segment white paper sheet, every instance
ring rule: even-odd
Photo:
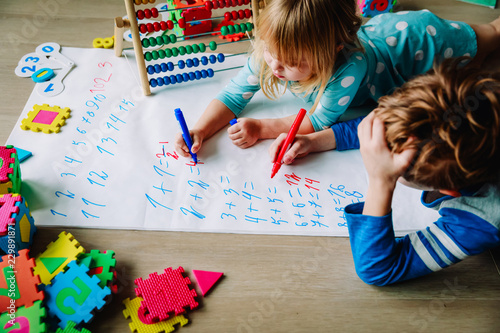
[[[151,96],[143,96],[137,80],[137,69],[131,53],[128,59],[115,57],[112,50],[68,48],[63,47],[61,53],[75,62],[76,66],[64,79],[65,90],[60,94],[49,98],[38,95],[35,87],[7,143],[32,152],[34,156],[21,164],[23,191],[37,225],[106,228],[301,235],[348,236],[343,207],[352,202],[362,201],[367,185],[366,174],[359,151],[338,152],[332,151],[311,155],[288,166],[283,166],[274,178],[270,179],[271,165],[267,150],[272,141],[265,140],[250,148],[243,150],[233,145],[223,130],[206,142],[198,156],[200,164],[193,166],[191,160],[175,155],[173,140],[178,127],[173,110],[181,107],[189,127],[194,124],[206,106],[237,70],[216,72],[214,78],[154,88]],[[395,194],[394,223],[397,234],[425,227],[437,218],[437,213],[420,206],[420,192],[399,185]],[[71,108],[71,116],[58,134],[49,134],[20,130],[20,122],[35,105],[47,104]],[[280,117],[296,113],[302,107],[310,107],[288,94],[278,102],[269,101],[259,92],[247,107],[244,115],[257,118]],[[245,64],[245,56],[228,57],[218,69]]]

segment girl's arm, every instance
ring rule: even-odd
[[[203,139],[208,139],[216,133],[221,129],[229,124],[229,121],[235,117],[233,112],[223,103],[217,99],[213,99],[209,104],[195,125],[192,129],[198,131]]]
[[[199,151],[204,140],[209,138],[221,129],[229,124],[229,121],[234,118],[234,114],[225,104],[215,98],[209,104],[195,125],[191,128],[190,133],[193,141],[192,150],[193,154]],[[189,149],[185,143],[181,133],[177,133],[175,139],[175,150],[181,155],[190,158]]]
[[[296,115],[292,115],[285,117],[281,118],[269,119],[262,119],[262,126],[260,134],[260,139],[273,139],[278,137],[282,133],[288,133],[293,123],[296,118]],[[299,129],[298,134],[306,134],[313,133],[314,129],[310,120],[309,117],[305,117],[302,122]]]
[[[282,133],[288,133],[297,115],[292,115],[282,118],[268,119],[238,118],[238,123],[228,128],[229,137],[235,145],[241,148],[247,148],[253,145],[260,139],[275,139]],[[305,134],[315,132],[308,117],[306,117],[302,122],[298,132],[300,134]]]
[[[292,145],[283,158],[284,164],[291,164],[296,158],[300,158],[314,152],[321,152],[335,149],[340,150],[359,149],[359,142],[357,132],[357,127],[364,117],[360,117],[347,121],[334,124],[331,128],[305,135],[297,135]],[[272,144],[269,149],[269,154],[273,163],[274,163],[277,156],[286,137],[287,133],[282,133]]]

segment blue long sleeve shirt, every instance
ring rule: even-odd
[[[345,210],[354,262],[358,276],[366,283],[378,285],[386,285],[422,276],[442,269],[458,262],[469,256],[475,255],[500,245],[500,182],[490,184],[484,184],[472,189],[461,191],[461,198],[441,195],[431,199],[431,192],[426,191],[422,192],[421,203],[427,208],[437,210],[441,216],[436,222],[429,221],[430,227],[410,233],[400,238],[396,238],[394,232],[392,214],[380,217],[362,215],[364,202],[348,205]],[[357,133],[357,126],[363,117],[343,123],[339,123],[332,126],[337,142],[337,148],[341,150],[360,148]]]

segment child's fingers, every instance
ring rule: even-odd
[[[366,140],[370,139],[372,135],[372,129],[374,114],[372,111],[371,113],[366,116],[360,123],[358,126],[358,137],[360,141],[360,144]]]
[[[375,140],[378,146],[383,149],[388,149],[387,143],[386,141],[385,128],[384,124],[379,118],[375,117],[373,118],[372,127],[372,132],[371,130],[372,139]]]
[[[241,131],[237,131],[239,132],[232,133],[228,135],[229,138],[234,141],[235,140],[241,139],[243,137],[243,133]]]
[[[240,147],[246,143],[246,139],[245,141],[244,138],[240,137],[235,137],[234,139],[230,137],[231,140],[233,144],[239,147]]]
[[[188,157],[190,156],[188,147],[186,145],[181,133],[177,133],[175,137],[175,149],[180,155],[184,157]]]
[[[404,173],[410,166],[417,152],[417,148],[408,148],[401,152],[402,153],[396,154],[394,155],[394,159],[397,166],[401,171],[401,173]]]
[[[278,137],[271,145],[268,150],[269,154],[271,158],[272,163],[275,163],[276,161],[277,156],[279,153],[283,144],[284,140],[285,140],[287,135],[286,133],[283,133],[278,136]]]
[[[200,149],[202,144],[202,140],[198,135],[194,134],[192,137],[193,143],[191,149],[193,153],[197,153]]]
[[[241,130],[241,122],[239,122],[229,127],[228,128],[227,130],[228,134],[234,134]]]
[[[286,164],[291,164],[294,160],[299,154],[304,153],[300,150],[302,150],[302,146],[301,141],[295,141],[287,152],[284,156],[283,158],[283,162]]]

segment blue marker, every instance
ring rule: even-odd
[[[235,118],[230,121],[230,125],[232,126],[237,123],[237,119]]]
[[[198,161],[196,154],[191,152],[192,146],[192,140],[185,120],[182,112],[180,108],[178,108],[174,110],[175,116],[181,128],[183,138],[186,144],[195,163],[196,165]]]

